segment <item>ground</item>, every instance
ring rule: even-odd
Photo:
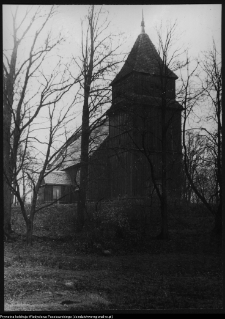
[[[121,244],[116,246],[110,256],[103,256],[97,251],[87,249],[81,238],[75,237],[64,237],[34,236],[34,243],[32,247],[26,247],[23,235],[17,237],[17,242],[5,242],[5,311],[91,311],[166,309],[222,309],[222,273],[221,248],[218,242],[211,240],[208,227],[211,223],[211,219],[199,214],[198,221],[194,223],[192,218],[186,216],[178,221],[180,226],[170,230],[170,239],[166,242],[161,240],[149,239],[132,247]]]

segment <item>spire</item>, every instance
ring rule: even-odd
[[[142,10],[142,20],[141,25],[142,29],[141,27],[141,33],[145,33],[145,31],[144,27],[145,27],[143,13],[143,8]]]
[[[143,12],[142,15],[142,23],[141,21],[142,32],[138,36],[124,64],[120,71],[111,83],[113,85],[127,76],[133,72],[145,73],[151,75],[160,75],[160,66],[162,61],[155,47],[149,37],[147,33],[145,33],[144,27],[144,23]],[[169,70],[170,76],[177,80],[177,76],[173,72]]]

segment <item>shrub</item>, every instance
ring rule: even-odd
[[[74,231],[75,213],[76,208],[75,204],[65,205],[62,204],[58,205],[56,204],[51,206],[43,208],[43,209],[36,212],[34,219],[34,228],[33,235],[43,237],[41,236],[58,237],[70,236],[74,235]],[[13,228],[16,233],[22,234],[26,234],[26,225],[20,210],[20,206],[12,209],[12,222]],[[37,206],[37,210],[41,207],[46,205]]]
[[[134,244],[139,243],[145,239],[146,231],[148,227],[148,215],[150,215],[146,213],[146,203],[141,199],[120,198],[115,200],[101,202],[97,210],[95,208],[93,204],[89,203],[88,208],[89,211],[92,210],[92,223],[91,227],[92,237],[93,242],[98,242],[104,245],[112,246],[119,241],[126,241],[129,243]]]

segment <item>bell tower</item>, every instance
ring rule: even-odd
[[[161,127],[162,93],[166,102],[166,116],[168,124],[167,137],[168,169],[168,177],[170,188],[175,190],[176,187],[172,180],[172,176],[175,168],[181,161],[181,106],[175,101],[175,82],[178,77],[165,65],[149,37],[145,32],[144,16],[142,10],[141,32],[138,36],[123,66],[111,84],[112,88],[112,105],[108,112],[109,120],[110,157],[111,187],[111,197],[126,196],[130,197],[143,196],[149,196],[152,190],[152,172],[160,185],[161,168],[162,140]],[[166,86],[166,91],[162,86],[162,78]]]

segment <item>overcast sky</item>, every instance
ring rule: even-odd
[[[184,45],[189,47],[191,55],[197,55],[200,51],[208,49],[212,42],[212,37],[214,38],[219,48],[221,40],[221,5],[106,5],[105,7],[109,12],[109,18],[111,21],[111,27],[114,32],[123,32],[128,38],[126,45],[127,45],[127,51],[131,49],[141,29],[140,25],[142,16],[142,11],[143,9],[145,24],[145,30],[155,45],[157,44],[157,38],[155,30],[155,26],[160,24],[162,22],[170,21],[173,23],[176,19],[179,27],[179,32],[183,34],[181,41]],[[58,23],[64,27],[65,33],[66,31],[71,42],[79,44],[80,34],[80,19],[86,14],[88,6],[82,5],[67,5],[59,7]]]
[[[179,27],[179,31],[182,35],[181,41],[184,45],[189,47],[191,55],[197,55],[201,50],[206,50],[210,47],[213,36],[219,49],[221,38],[221,10],[222,6],[220,4],[192,5],[185,5],[104,5],[105,9],[109,11],[109,20],[111,20],[111,30],[114,32],[123,32],[127,38],[126,47],[129,52],[141,29],[140,25],[142,16],[143,9],[145,24],[145,30],[155,45],[157,44],[157,38],[155,30],[155,26],[161,22],[171,21],[172,23],[176,20]],[[76,52],[80,44],[81,32],[81,21],[87,12],[88,5],[59,5],[58,12],[52,24],[55,31],[62,30],[64,34],[67,38],[67,42],[64,47],[66,53]],[[5,38],[8,38],[10,27],[10,16],[9,5],[3,5],[3,25]],[[21,14],[24,12],[25,5],[19,5]]]

